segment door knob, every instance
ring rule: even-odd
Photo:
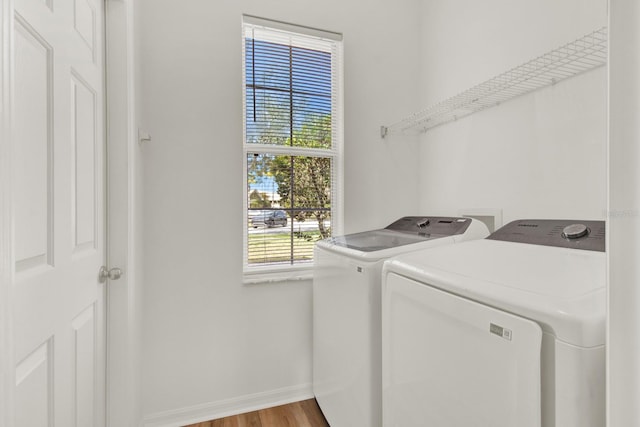
[[[112,280],[116,280],[120,279],[123,273],[122,269],[118,268],[115,268],[109,269],[105,266],[102,266],[99,271],[99,281],[102,283],[106,282],[107,279]]]

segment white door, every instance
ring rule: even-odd
[[[15,0],[13,28],[14,58],[14,236],[15,242],[14,325],[16,384],[14,399],[15,427],[82,427],[105,426],[105,289],[98,279],[98,270],[105,260],[105,172],[103,37],[103,0]]]

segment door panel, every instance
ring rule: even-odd
[[[75,388],[75,417],[77,426],[93,426],[95,388],[94,377],[96,372],[95,353],[96,348],[95,335],[95,305],[91,305],[77,317],[72,321],[74,349],[75,367],[73,374],[75,382],[73,385]]]
[[[17,365],[16,374],[16,390],[15,399],[17,408],[22,408],[16,414],[16,426],[53,426],[53,392],[51,387],[53,383],[51,356],[52,342],[48,340],[29,355]]]
[[[16,260],[14,324],[16,370],[15,413],[17,427],[63,426],[100,427],[105,425],[105,289],[98,279],[99,267],[105,263],[105,194],[104,139],[103,0],[15,0],[14,41],[15,69],[14,95],[15,163],[15,232]]]
[[[15,137],[19,144],[16,151],[16,182],[20,183],[19,191],[15,191],[15,222],[16,268],[18,272],[39,266],[52,265],[52,213],[50,197],[52,184],[52,167],[51,163],[52,147],[51,129],[52,109],[52,57],[51,46],[21,17],[17,15],[15,25],[15,83],[16,87],[15,108]]]
[[[74,164],[73,189],[75,190],[72,199],[74,206],[72,231],[74,235],[74,253],[95,249],[96,239],[97,234],[95,213],[96,195],[95,180],[96,166],[96,132],[95,128],[96,116],[96,92],[74,72],[72,75],[71,114],[73,135],[72,133]]]

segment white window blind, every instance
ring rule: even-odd
[[[246,218],[244,270],[246,274],[304,269],[312,266],[314,242],[329,236],[338,229],[341,216],[342,164],[342,100],[341,43],[339,35],[245,16],[243,27],[244,113],[245,192]]]

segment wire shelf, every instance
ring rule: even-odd
[[[389,126],[381,126],[381,134],[383,138],[391,134],[412,132],[421,133],[440,125],[451,122],[474,113],[491,107],[519,96],[607,64],[607,27],[603,27],[595,31],[536,58],[441,102],[411,115]]]

